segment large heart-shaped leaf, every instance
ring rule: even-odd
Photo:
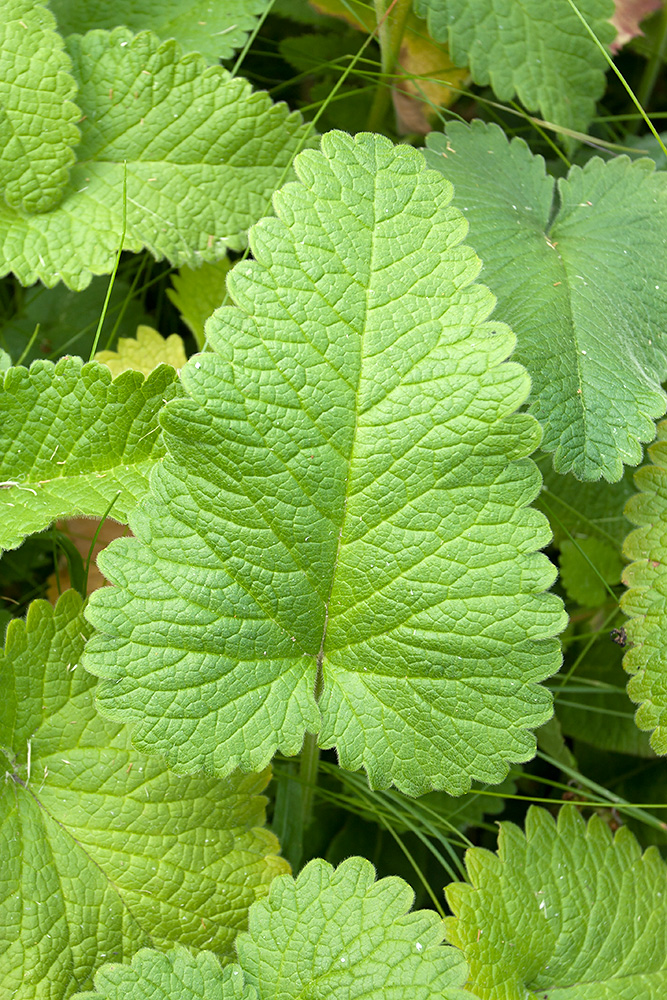
[[[162,945],[176,941],[228,955],[238,930],[245,925],[248,907],[287,864],[275,855],[277,840],[263,827],[263,790],[269,775],[236,775],[224,781],[207,777],[178,778],[159,761],[142,758],[130,745],[127,731],[100,718],[93,706],[94,680],[78,665],[88,629],[82,615],[80,597],[68,590],[54,608],[41,600],[31,605],[26,623],[16,620],[9,625],[4,655],[0,655],[0,752],[5,758],[5,778],[0,795],[0,981],[11,1000],[60,1000],[89,985],[92,972],[107,959],[122,960],[144,944]]]
[[[419,793],[437,787],[461,794],[473,778],[498,783],[507,772],[507,763],[532,757],[535,737],[527,731],[550,717],[550,695],[536,683],[557,670],[560,653],[552,637],[564,623],[558,598],[542,592],[553,581],[554,567],[536,549],[549,539],[545,516],[527,506],[539,490],[539,474],[527,455],[540,439],[534,418],[514,412],[529,392],[525,370],[504,360],[515,342],[507,327],[489,318],[494,298],[474,281],[480,263],[462,241],[466,222],[450,205],[451,186],[410,147],[393,148],[383,137],[329,134],[318,151],[298,158],[299,184],[289,185],[274,198],[278,219],[264,219],[251,233],[255,261],[236,266],[228,281],[236,306],[219,309],[206,326],[212,351],[192,358],[180,374],[188,398],[165,409],[162,420],[171,457],[152,478],[152,494],[130,525],[137,539],[112,544],[98,564],[118,587],[95,594],[88,614],[101,632],[88,646],[86,666],[103,678],[97,704],[110,717],[135,723],[136,746],[165,755],[178,770],[261,768],[278,749],[294,755],[310,730],[323,748],[336,746],[344,768],[366,768],[372,783]]]
[[[665,394],[660,385],[667,377],[667,337],[663,328],[667,306],[664,234],[667,224],[667,177],[648,159],[632,162],[623,156],[606,163],[595,157],[584,168],[574,167],[558,182],[546,174],[543,158],[533,155],[522,140],[509,141],[497,126],[475,121],[471,128],[454,122],[445,135],[429,136],[426,159],[455,185],[455,204],[464,211],[470,225],[470,242],[484,261],[483,277],[498,298],[498,315],[511,324],[518,338],[517,359],[525,364],[533,379],[532,411],[544,426],[543,449],[554,454],[554,468],[561,473],[571,471],[578,479],[619,481],[625,464],[637,465],[642,459],[642,442],[651,441],[655,433],[654,419],[665,413]]]

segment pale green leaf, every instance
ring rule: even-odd
[[[418,0],[414,7],[420,15],[428,18],[429,29],[434,38],[447,43],[453,59],[460,66],[468,65],[475,83],[485,85],[490,84],[500,101],[511,101],[516,94],[529,111],[539,110],[543,118],[565,128],[586,131],[604,89],[607,66],[603,47],[613,40],[615,32],[609,21],[614,11],[613,0],[577,0],[577,7],[603,46],[599,47],[567,0]]]
[[[171,0],[167,3],[162,0],[105,0],[51,0],[51,5],[63,34],[82,33],[95,29],[111,29],[122,24],[136,33],[149,29],[163,39],[175,39],[185,51],[198,51],[210,62],[231,58],[234,52],[245,44],[248,34],[256,27],[258,17],[268,7],[268,0]]]
[[[620,583],[623,564],[619,555],[613,547],[598,538],[586,538],[574,540],[563,540],[560,549],[560,578],[569,598],[585,607],[597,607],[610,597],[608,588]]]
[[[175,941],[229,955],[237,931],[245,925],[249,906],[287,865],[275,855],[277,840],[261,826],[267,773],[219,779],[175,776],[160,761],[144,759],[132,748],[126,730],[105,721],[95,712],[92,695],[95,681],[78,665],[87,632],[78,595],[68,590],[54,608],[42,600],[31,604],[26,623],[15,620],[9,625],[4,656],[0,656],[0,742],[7,772],[0,796],[0,981],[12,1000],[60,1000],[89,985],[91,974],[107,958],[121,961],[145,944],[165,945]]]
[[[304,998],[344,998],[348,1000],[392,1000],[408,996],[413,1000],[470,1000],[471,993],[463,990],[467,969],[459,951],[442,945],[443,923],[434,911],[409,912],[414,896],[409,886],[396,876],[375,881],[373,866],[363,858],[351,857],[335,869],[320,859],[308,863],[295,880],[289,876],[274,878],[267,897],[250,906],[248,931],[240,934],[235,944],[239,963],[221,970],[211,955],[196,962],[180,949],[167,955],[142,950],[130,966],[105,966],[95,977],[96,993],[80,996],[76,1000],[94,1000],[97,996],[112,1000],[217,1000],[300,1000]]]
[[[164,365],[145,378],[139,372],[127,372],[113,380],[107,366],[94,362],[84,365],[80,358],[71,357],[55,363],[36,361],[29,369],[17,367],[7,370],[0,388],[0,549],[16,548],[26,535],[46,528],[55,518],[78,516],[101,517],[114,499],[110,517],[125,524],[129,512],[147,491],[149,473],[165,452],[157,417],[164,404],[180,392],[174,369]]]
[[[119,338],[116,351],[99,351],[93,359],[106,365],[114,377],[128,370],[138,371],[148,376],[159,364],[167,364],[178,370],[187,362],[182,338],[175,333],[166,338],[162,337],[159,332],[149,326],[142,325],[137,328],[136,338]]]
[[[624,668],[633,675],[628,684],[628,693],[631,699],[640,705],[636,715],[637,726],[644,731],[652,732],[651,745],[656,754],[667,754],[667,421],[659,425],[657,442],[648,449],[651,463],[634,474],[638,493],[627,502],[626,515],[630,522],[639,527],[627,536],[623,554],[632,562],[625,570],[623,580],[628,588],[621,601],[621,608],[631,619],[626,625],[626,633],[632,645],[624,659]]]
[[[448,940],[462,949],[471,967],[471,988],[484,1000],[662,1000],[667,989],[667,869],[656,848],[651,847],[642,855],[640,846],[627,828],[621,827],[615,837],[596,815],[586,825],[573,805],[561,808],[557,825],[547,811],[532,806],[527,814],[525,835],[510,822],[500,825],[498,855],[475,847],[467,852],[466,865],[470,882],[449,885],[446,897],[456,917],[446,919]]]
[[[395,784],[414,795],[437,787],[460,795],[474,779],[497,784],[507,774],[507,762],[529,759],[535,751],[532,732],[551,714],[550,694],[537,684],[558,668],[560,654],[553,638],[565,619],[559,599],[542,591],[553,582],[554,567],[536,550],[550,538],[544,516],[527,506],[539,490],[539,474],[527,456],[540,438],[531,416],[514,412],[527,396],[528,378],[520,365],[503,363],[515,342],[507,327],[489,318],[494,299],[475,280],[480,263],[462,242],[465,220],[450,206],[451,186],[410,147],[395,148],[383,137],[331,133],[322,140],[322,150],[298,157],[299,183],[286,186],[273,200],[279,219],[265,219],[252,230],[253,261],[238,264],[227,279],[234,306],[223,307],[206,325],[211,351],[192,358],[180,374],[188,399],[165,409],[162,419],[171,456],[152,478],[152,493],[130,524],[138,539],[109,546],[99,564],[116,586],[94,595],[89,614],[101,633],[88,647],[87,667],[103,678],[97,705],[112,718],[134,723],[136,746],[165,755],[178,770],[261,768],[279,748],[285,755],[299,752],[306,731],[317,733],[320,747],[336,747],[342,767],[366,770],[374,787]]]
[[[219,259],[227,245],[239,248],[249,225],[266,212],[269,200],[306,135],[299,116],[282,105],[273,105],[265,93],[253,93],[245,80],[233,78],[219,66],[207,67],[203,58],[195,54],[183,56],[175,41],[162,42],[150,31],[133,36],[123,27],[110,32],[96,31],[66,39],[84,117],[81,126],[82,139],[64,196],[59,208],[29,220],[8,208],[0,209],[1,275],[13,270],[25,285],[40,279],[50,286],[61,280],[76,290],[87,286],[93,274],[107,273],[112,269],[120,245],[126,209],[125,249],[136,251],[146,247],[157,259],[167,258],[175,265]]]
[[[71,1000],[258,1000],[255,990],[245,985],[238,966],[226,966],[223,970],[215,956],[208,952],[201,952],[195,956],[182,947],[177,947],[165,954],[149,949],[141,949],[132,959],[131,965],[105,965],[95,974],[95,992],[78,993]]]
[[[4,0],[0,21],[0,189],[8,206],[24,212],[43,212],[56,206],[63,194],[74,157],[73,146],[79,142],[77,123],[82,114],[74,102],[77,88],[63,42],[56,30],[55,19],[46,6],[46,0]]]
[[[227,257],[214,263],[204,263],[196,269],[184,265],[178,272],[171,275],[173,289],[167,289],[167,296],[179,312],[183,321],[191,330],[200,349],[205,345],[204,325],[209,316],[224,302],[226,295],[226,278],[231,265]]]
[[[532,410],[544,427],[543,449],[553,453],[554,468],[561,473],[572,471],[578,479],[620,481],[624,464],[637,465],[642,459],[641,442],[651,441],[655,433],[654,420],[665,412],[665,396],[660,383],[667,378],[667,340],[663,320],[667,307],[664,231],[667,226],[667,174],[656,171],[650,159],[633,162],[622,156],[608,162],[593,157],[583,168],[575,167],[557,183],[546,174],[543,159],[532,154],[522,139],[509,142],[499,127],[475,121],[471,128],[454,122],[445,135],[429,136],[426,159],[455,185],[455,204],[465,212],[470,225],[470,242],[484,261],[483,278],[498,298],[498,316],[511,324],[518,337],[517,359],[525,365],[533,378]]]

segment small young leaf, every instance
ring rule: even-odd
[[[0,19],[0,189],[8,206],[23,212],[36,213],[52,209],[61,199],[74,158],[73,146],[79,142],[78,122],[82,114],[73,100],[76,96],[77,87],[62,40],[55,29],[55,20],[44,0],[5,0]]]
[[[554,214],[555,180],[546,174],[543,159],[532,154],[522,139],[509,142],[499,127],[474,121],[472,128],[453,122],[445,135],[429,136],[426,158],[429,165],[440,170],[455,186],[455,204],[464,211],[470,225],[470,242],[484,260],[484,279],[498,298],[498,316],[511,324],[518,337],[517,359],[525,365],[533,378],[532,410],[544,427],[543,449],[554,454],[554,468],[561,473],[572,471],[578,479],[618,481],[623,475],[623,464],[637,465],[643,456],[641,444],[655,435],[653,419],[664,414],[666,397],[660,383],[667,378],[667,337],[662,320],[667,310],[667,283],[664,279],[664,233],[667,226],[667,177],[648,159],[632,162],[623,156],[606,163],[596,157],[558,182],[559,208]]]
[[[586,825],[573,806],[562,807],[556,824],[548,811],[531,806],[527,816],[525,836],[513,823],[500,823],[498,855],[476,847],[468,851],[465,859],[470,882],[450,885],[445,894],[456,917],[446,919],[448,940],[462,949],[471,967],[471,988],[484,1000],[522,1000],[545,997],[549,1000],[639,1000],[661,1000],[667,987],[667,952],[665,934],[667,923],[667,869],[656,848],[649,848],[644,854],[631,832],[622,826],[613,839],[609,828],[595,815]]]
[[[135,33],[145,30],[151,30],[162,39],[175,39],[186,52],[195,51],[201,53],[211,63],[230,58],[245,42],[248,35],[255,27],[258,15],[266,9],[267,0],[227,0],[214,2],[207,0],[146,0],[139,4],[135,0],[74,0],[51,0],[50,4],[63,34],[82,33],[96,29],[111,29],[122,24]]]
[[[149,326],[142,325],[137,328],[136,338],[119,338],[116,351],[101,351],[96,354],[94,359],[109,368],[114,377],[128,370],[138,371],[147,376],[159,365],[166,364],[178,370],[185,364],[187,359],[182,338],[175,333],[166,338],[162,337],[159,332]]]
[[[70,1000],[259,1000],[253,987],[247,987],[237,966],[227,966],[223,969],[215,956],[209,952],[201,952],[195,956],[182,947],[177,946],[166,954],[146,948],[139,951],[133,956],[131,965],[104,965],[94,976],[95,992],[77,993]]]
[[[619,555],[609,544],[596,538],[587,538],[574,541],[565,540],[561,543],[560,554],[560,575],[562,584],[570,598],[584,607],[596,607],[610,597],[605,584],[612,586],[620,583],[623,564]]]
[[[247,82],[192,54],[183,57],[176,42],[162,42],[150,31],[134,36],[123,27],[112,32],[96,31],[66,39],[84,117],[81,123],[82,142],[62,201],[56,210],[29,219],[0,205],[0,276],[12,270],[25,285],[40,279],[49,286],[61,280],[74,290],[84,288],[94,275],[112,271],[126,218],[125,249],[136,251],[146,247],[158,260],[166,256],[175,265],[219,259],[226,246],[241,247],[247,228],[266,210],[267,202],[306,136],[299,114],[290,114],[284,105],[273,105],[265,93],[252,93]]]
[[[229,259],[225,258],[214,263],[204,263],[196,269],[184,265],[179,271],[171,276],[173,289],[167,289],[167,296],[178,310],[183,321],[191,330],[200,349],[204,348],[205,340],[204,323],[226,298],[226,279],[231,266]]]
[[[0,386],[0,549],[16,548],[27,535],[45,528],[56,518],[74,516],[103,516],[113,498],[112,518],[125,524],[129,512],[146,492],[150,471],[165,453],[157,416],[164,403],[181,392],[174,370],[164,364],[145,379],[139,372],[126,372],[114,380],[106,366],[95,362],[87,364],[72,356],[55,363],[35,361],[29,370],[21,367],[8,369]]]
[[[144,759],[132,749],[126,730],[102,720],[93,707],[94,680],[78,665],[88,629],[81,614],[81,599],[69,590],[54,608],[42,600],[31,604],[26,622],[15,620],[9,625],[4,656],[0,655],[0,746],[5,757],[6,777],[0,793],[0,851],[3,861],[0,901],[0,981],[13,1000],[60,1000],[89,985],[93,969],[111,957],[121,960],[146,944],[164,945],[176,941],[229,956],[237,931],[245,925],[248,907],[287,864],[275,855],[279,843],[262,825],[264,818],[262,792],[269,775],[234,775],[226,781],[204,777],[181,778],[168,771],[161,761]]]
[[[529,111],[539,109],[548,121],[567,128],[585,131],[595,111],[596,100],[603,94],[607,63],[604,55],[567,0],[464,0],[416,0],[416,11],[426,18],[433,38],[448,42],[452,57],[458,65],[469,65],[474,81],[484,86],[490,83],[499,100],[510,101],[516,94]],[[614,10],[613,0],[578,0],[578,9],[603,46],[611,42],[615,33],[609,22]]]
[[[99,565],[117,587],[95,593],[87,612],[102,632],[88,646],[86,666],[101,677],[98,707],[115,719],[135,723],[136,746],[165,755],[180,771],[265,767],[277,749],[295,755],[309,730],[351,770],[365,768],[374,787],[394,784],[414,795],[437,787],[459,795],[474,779],[497,784],[507,773],[507,763],[532,757],[535,728],[551,715],[550,695],[537,684],[559,667],[556,633],[564,621],[560,600],[542,591],[553,582],[554,567],[536,550],[550,538],[544,516],[527,507],[540,488],[535,465],[526,457],[540,440],[534,418],[514,412],[529,391],[525,370],[504,360],[515,342],[506,327],[489,319],[494,299],[474,280],[481,265],[462,241],[466,222],[450,205],[451,187],[416,151],[376,136],[332,133],[297,160],[300,183],[286,186],[273,200],[279,219],[265,219],[252,230],[253,261],[237,265],[227,282],[236,305],[219,309],[206,326],[211,351],[192,358],[180,373],[188,398],[167,408],[162,419],[171,456],[152,478],[152,495],[130,523],[136,539],[120,539],[104,552]]]
[[[623,553],[632,563],[625,569],[623,581],[628,588],[621,601],[621,608],[631,619],[626,625],[627,638],[633,644],[624,657],[624,668],[633,675],[628,684],[628,696],[640,705],[636,715],[637,726],[644,731],[652,731],[651,745],[656,754],[667,754],[667,421],[658,427],[658,441],[647,450],[652,464],[644,467],[634,475],[639,492],[627,502],[626,515],[631,523],[640,526],[627,536]]]

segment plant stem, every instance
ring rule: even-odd
[[[313,803],[319,765],[319,749],[316,735],[306,732],[300,758],[301,800],[302,829],[306,830],[312,819]]]
[[[667,5],[663,4],[661,15],[660,27],[657,45],[646,65],[637,92],[637,99],[639,103],[645,110],[651,99],[653,92],[667,48]]]
[[[392,77],[397,61],[407,19],[412,7],[412,0],[375,0],[377,23],[377,35],[381,52],[381,73],[378,79],[374,99],[369,114],[367,125],[369,131],[380,132],[391,100]]]

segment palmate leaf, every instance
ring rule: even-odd
[[[318,151],[298,157],[299,184],[289,185],[273,199],[279,220],[265,219],[252,230],[253,262],[236,265],[227,282],[236,305],[220,309],[206,326],[211,351],[191,359],[180,374],[188,399],[166,408],[162,419],[171,456],[153,477],[151,496],[130,523],[137,540],[110,545],[99,567],[118,587],[94,594],[88,615],[102,633],[88,644],[87,667],[102,678],[97,704],[109,717],[134,723],[136,746],[165,755],[177,770],[261,768],[277,750],[295,755],[309,730],[323,747],[336,747],[344,768],[366,768],[373,786],[396,785],[415,795],[436,786],[458,794],[469,788],[471,778],[498,783],[507,772],[507,763],[532,757],[535,738],[527,731],[550,716],[550,696],[536,683],[557,670],[560,654],[552,637],[564,624],[560,600],[542,592],[553,582],[553,566],[535,550],[549,538],[544,516],[526,506],[539,490],[539,475],[527,455],[540,439],[534,418],[513,412],[526,396],[529,382],[522,367],[502,363],[515,343],[507,328],[488,319],[494,300],[483,286],[473,284],[480,263],[462,242],[465,220],[449,206],[452,187],[409,147],[395,149],[382,137],[329,134]]]
[[[635,720],[640,730],[652,732],[650,744],[656,753],[667,755],[667,421],[658,427],[658,441],[647,450],[652,464],[643,467],[634,475],[638,492],[627,502],[626,515],[630,522],[639,527],[628,535],[624,547],[624,556],[633,562],[625,569],[623,580],[628,588],[621,601],[621,608],[630,618],[625,627],[632,646],[625,655],[624,668],[633,675],[628,684],[628,697],[640,704]]]
[[[207,67],[203,58],[195,54],[183,56],[176,42],[162,42],[149,31],[135,36],[122,27],[110,32],[96,31],[66,39],[82,108],[81,142],[62,201],[55,210],[29,219],[7,207],[0,207],[0,275],[13,271],[25,285],[39,279],[50,286],[61,280],[74,290],[85,288],[93,275],[111,272],[126,222],[124,249],[136,251],[146,247],[158,260],[165,257],[174,265],[219,259],[227,245],[239,248],[249,225],[262,215],[306,133],[298,114],[290,114],[284,105],[273,105],[265,93],[252,93],[248,82],[231,76],[219,66]]]
[[[257,16],[267,7],[267,0],[173,0],[167,3],[162,0],[117,0],[112,4],[106,0],[49,0],[63,34],[82,33],[95,29],[111,29],[122,24],[136,33],[148,29],[163,39],[174,39],[187,51],[198,51],[211,62],[230,58],[236,50],[243,46],[249,33],[257,24]]]
[[[136,338],[119,338],[116,351],[103,350],[97,353],[93,359],[107,366],[114,376],[128,370],[138,371],[147,376],[161,364],[167,364],[178,371],[187,361],[182,338],[175,333],[166,338],[150,326],[140,325],[136,332]]]
[[[642,459],[641,442],[651,441],[655,433],[654,420],[665,412],[665,396],[660,383],[667,378],[667,341],[663,321],[667,305],[667,283],[664,279],[664,233],[667,222],[667,177],[648,159],[632,162],[623,156],[606,163],[596,157],[558,182],[546,175],[543,159],[532,154],[522,139],[509,142],[499,127],[475,121],[471,128],[453,122],[445,135],[429,136],[426,157],[429,165],[440,170],[455,185],[455,204],[465,212],[470,225],[470,242],[484,261],[483,278],[498,298],[498,316],[511,324],[518,338],[517,360],[525,364],[533,379],[532,410],[544,427],[543,449],[552,453],[556,472],[573,472],[578,479],[620,481],[624,464],[637,465]],[[560,201],[554,211],[556,188]]]
[[[485,85],[490,84],[500,100],[509,101],[517,95],[528,110],[539,109],[545,119],[566,128],[585,131],[594,113],[596,101],[603,94],[607,64],[604,54],[567,0],[417,0],[415,7],[420,16],[427,17],[430,32],[437,40],[447,42],[453,59],[460,66],[468,65],[475,83]],[[615,32],[609,21],[614,11],[613,0],[577,0],[577,7],[603,46],[613,40]]]
[[[93,706],[94,680],[78,665],[88,631],[78,595],[68,590],[54,607],[41,600],[31,605],[26,622],[14,621],[9,626],[4,656],[0,657],[0,742],[7,772],[0,797],[0,981],[12,1000],[60,1000],[91,984],[91,973],[107,959],[123,960],[145,944],[163,946],[176,941],[228,955],[238,930],[245,926],[248,907],[287,866],[275,853],[279,843],[262,825],[264,799],[260,797],[269,775],[236,775],[224,781],[203,777],[181,778],[166,770],[162,762],[144,759],[132,749],[126,730],[102,720]]]
[[[147,491],[149,471],[164,456],[164,446],[157,416],[164,404],[181,392],[174,369],[162,364],[148,377],[129,371],[114,380],[107,366],[96,362],[86,364],[74,356],[55,363],[37,361],[28,369],[21,367],[9,368],[0,387],[0,549],[16,548],[27,535],[46,528],[55,518],[77,516],[103,517],[113,500],[110,517],[125,524],[129,512]]]
[[[57,204],[67,183],[69,170],[74,160],[73,146],[79,142],[77,123],[82,115],[75,103],[76,86],[62,40],[55,29],[55,19],[46,6],[46,0],[4,0],[0,23],[0,189],[8,206],[26,212],[44,212]]]
[[[298,1000],[303,997],[344,997],[349,1000],[391,1000],[408,995],[414,1000],[471,1000],[471,994],[463,990],[467,969],[461,955],[452,948],[442,947],[443,923],[433,911],[408,912],[414,895],[406,882],[395,876],[375,881],[373,866],[363,858],[351,857],[335,869],[320,859],[310,862],[295,880],[286,875],[273,880],[267,897],[250,907],[248,931],[240,934],[235,942],[239,963],[221,970],[210,955],[193,960],[182,948],[165,956],[147,950],[139,953],[130,966],[105,966],[95,977],[96,993],[82,995],[75,1000],[141,1000],[171,1000],[172,996],[182,1000],[274,1000]]]
[[[532,806],[527,815],[525,836],[513,823],[500,823],[498,855],[475,847],[466,853],[466,865],[470,882],[450,885],[445,894],[456,917],[446,919],[448,940],[462,949],[471,967],[470,987],[483,1000],[637,1000],[661,1000],[667,987],[667,869],[656,847],[643,853],[631,832],[622,826],[615,837],[596,815],[586,825],[573,806],[562,807],[556,823],[547,811]]]

